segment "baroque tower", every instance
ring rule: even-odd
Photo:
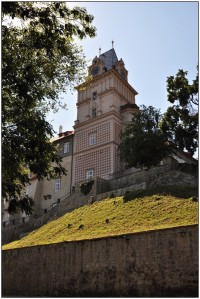
[[[137,93],[133,87],[128,82],[128,72],[125,67],[124,63],[122,59],[118,60],[114,48],[95,57],[88,71],[89,79],[85,82],[77,87],[78,94],[77,109],[77,119],[74,126],[74,150],[73,173],[73,185],[86,179],[90,179],[94,177],[100,177],[108,180],[111,174],[122,169],[122,164],[119,157],[118,146],[120,143],[120,134],[123,126],[132,119],[132,114],[139,109],[135,102],[135,97]]]

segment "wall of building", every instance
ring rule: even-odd
[[[120,139],[119,137],[121,125],[119,116],[114,114],[109,114],[107,115],[103,115],[88,123],[80,124],[76,127],[75,139],[74,144],[74,152],[73,175],[73,185],[77,184],[76,183],[86,179],[86,174],[88,170],[93,170],[94,177],[98,177],[107,178],[110,173],[120,170],[122,165],[120,161],[117,149]],[[91,135],[95,135],[96,140],[95,144],[90,145],[89,140]]]
[[[43,296],[70,297],[74,296],[83,297],[113,296],[118,297],[189,297],[198,296],[198,225],[180,227],[169,229],[145,232],[86,241],[69,242],[11,250],[2,251],[2,292],[3,296],[38,297]]]
[[[70,156],[64,157],[62,163],[61,163],[63,168],[64,167],[67,171],[67,175],[63,175],[59,178],[60,180],[60,189],[58,190],[55,189],[56,179],[49,180],[45,179],[43,181],[42,187],[42,191],[40,195],[40,209],[44,210],[45,209],[46,209],[51,205],[62,199],[69,194],[70,194],[71,180],[72,157],[70,154]],[[46,196],[50,194],[50,197]]]

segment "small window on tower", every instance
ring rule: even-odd
[[[96,144],[96,133],[93,133],[89,135],[89,145],[93,145]]]
[[[86,176],[87,179],[89,179],[93,178],[93,170],[88,170]]]
[[[92,95],[93,100],[96,100],[97,98],[97,92],[93,92],[93,97]]]
[[[97,114],[96,116],[96,108],[95,108],[93,109],[92,110],[92,118],[96,118]]]

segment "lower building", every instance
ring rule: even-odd
[[[72,188],[72,175],[73,153],[73,145],[74,133],[75,132],[71,131],[61,132],[51,140],[57,148],[58,155],[62,157],[62,166],[67,170],[67,175],[63,175],[54,179],[50,180],[45,179],[38,180],[36,175],[30,173],[29,178],[30,185],[26,187],[25,193],[34,200],[34,208],[33,215],[36,217],[42,215],[49,210],[55,205],[71,194]],[[9,202],[4,201],[2,208],[2,216],[3,226],[7,226],[22,223],[29,221],[29,217],[24,213],[20,212],[14,215],[10,215],[7,210]]]

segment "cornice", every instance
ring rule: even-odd
[[[106,94],[114,92],[115,93],[127,103],[129,103],[129,102],[126,97],[122,94],[114,87],[110,87],[110,88],[98,93],[98,96],[102,96]],[[89,101],[90,103],[91,98],[86,98],[86,99],[77,103],[76,104],[77,107],[81,107],[80,106],[88,103]]]
[[[91,98],[87,98],[84,100],[76,103],[76,106],[79,107],[81,105],[83,105],[89,102],[90,102]]]
[[[92,124],[107,117],[113,115],[119,119],[120,120],[121,120],[121,116],[119,112],[118,114],[115,110],[113,110],[106,113],[101,114],[103,115],[98,116],[95,118],[90,119],[82,122],[73,126],[74,129],[77,129],[83,127],[81,126],[85,126],[89,124],[93,125]]]
[[[92,78],[93,79],[87,82],[85,82],[81,84],[76,87],[74,87],[78,90],[82,88],[84,88],[85,89],[86,87],[96,83],[98,81],[100,81],[100,79],[103,79],[107,77],[112,74],[116,76],[122,83],[126,85],[127,88],[131,89],[134,93],[136,96],[138,93],[125,79],[121,77],[119,73],[114,69],[112,69],[110,70],[105,72]]]

